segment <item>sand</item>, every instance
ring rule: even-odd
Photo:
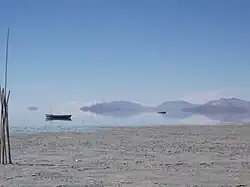
[[[236,184],[241,184],[250,185],[250,126],[172,126],[144,127],[104,128],[96,132],[89,132],[81,133],[77,132],[57,133],[44,133],[20,135],[13,136],[11,140],[14,165],[8,165],[0,166],[0,184],[7,186],[73,186],[99,187],[102,186],[126,186],[130,187],[135,186],[159,187],[168,186],[172,187],[179,186],[236,186]]]

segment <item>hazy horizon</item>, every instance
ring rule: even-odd
[[[245,0],[239,2],[231,0],[209,1],[168,1],[160,0],[149,2],[141,1],[119,1],[111,0],[103,2],[97,1],[26,1],[11,0],[2,3],[0,9],[0,57],[2,61],[0,71],[4,71],[5,47],[7,28],[10,27],[9,60],[9,79],[8,86],[11,91],[10,103],[11,117],[20,118],[26,115],[27,106],[36,106],[45,112],[51,110],[60,112],[67,111],[81,115],[79,108],[87,104],[101,101],[122,100],[135,101],[152,107],[168,100],[184,100],[194,103],[202,103],[222,97],[236,97],[246,100],[250,100],[249,75],[247,70],[250,66],[247,62],[250,58],[250,34],[250,13],[248,9],[250,2]],[[0,82],[4,83],[2,77]]]

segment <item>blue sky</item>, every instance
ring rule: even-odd
[[[6,34],[8,26],[10,28],[9,87],[12,91],[11,102],[11,107],[20,109],[33,105],[46,109],[63,105],[74,104],[76,108],[86,103],[95,101],[124,100],[130,100],[152,105],[156,105],[167,100],[185,99],[199,102],[223,96],[235,96],[250,100],[250,76],[249,72],[250,66],[250,34],[250,1],[246,0],[237,1],[233,0],[193,0],[189,1],[181,0],[156,0],[152,1],[138,0],[107,0],[103,1],[97,0],[86,1],[80,0],[53,0],[34,1],[30,0],[10,0],[0,2],[0,59],[2,59],[1,72],[3,72]]]

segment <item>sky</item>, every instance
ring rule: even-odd
[[[41,1],[27,0],[1,0],[0,5],[0,64],[0,72],[4,71],[5,51],[7,28],[10,27],[9,58],[9,72],[8,87],[11,91],[10,105],[13,110],[20,111],[30,106],[36,106],[48,110],[57,110],[62,107],[72,107],[75,111],[86,104],[102,101],[121,100],[136,101],[148,105],[157,105],[167,100],[185,99],[194,103],[200,103],[221,97],[229,97],[233,96],[250,100],[250,62],[250,10],[250,1],[246,0],[237,1],[233,0],[156,0],[152,1],[146,0],[107,0],[103,1],[97,0],[86,1],[80,0],[45,0]],[[1,83],[3,83],[3,73],[1,73]]]

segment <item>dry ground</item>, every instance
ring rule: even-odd
[[[53,186],[90,186],[94,187],[105,186],[120,186],[124,187],[145,186],[151,187],[156,186],[211,186],[234,186],[237,184],[246,184],[250,185],[250,126],[168,126],[148,127],[104,128],[100,131],[91,133],[81,133],[77,132],[73,133],[42,133],[31,135],[16,135],[11,138],[13,159],[16,164],[10,165],[0,166],[0,184],[7,186]]]

